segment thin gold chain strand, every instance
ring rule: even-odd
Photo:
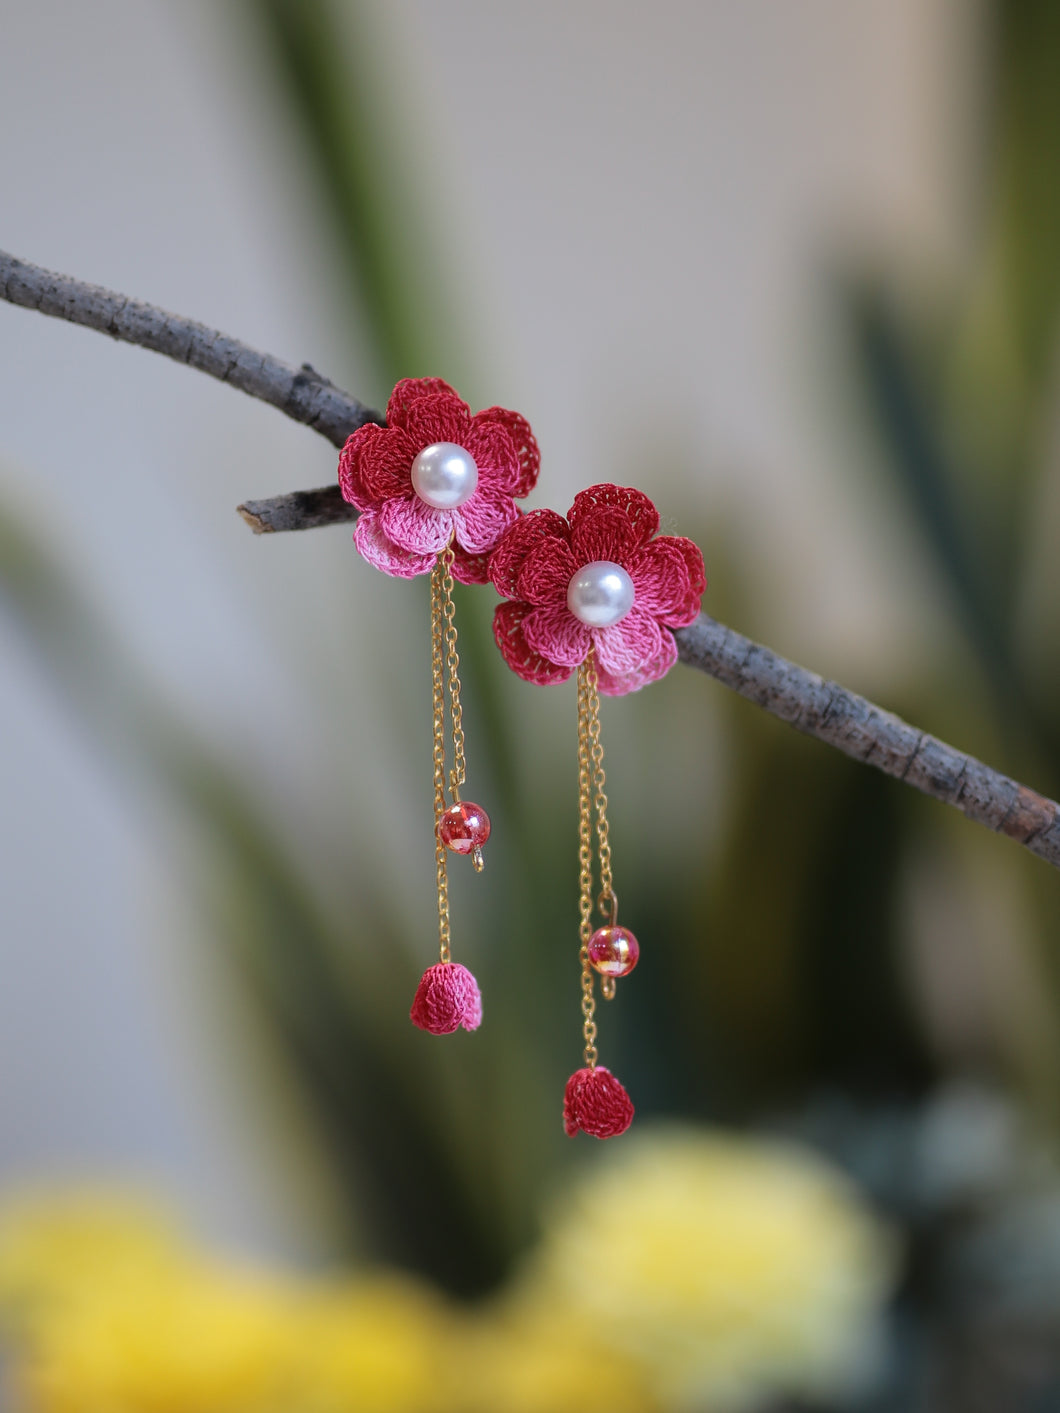
[[[439,944],[440,962],[447,963],[450,959],[450,927],[447,870],[447,850],[436,829],[446,806],[445,730],[444,585],[448,570],[441,556],[431,571],[431,644],[433,723],[434,812],[439,929]]]
[[[585,1043],[584,1056],[586,1066],[593,1069],[597,1061],[594,984],[588,951],[588,946],[592,933],[593,889],[592,846],[592,765],[589,728],[590,672],[595,676],[591,656],[578,668],[578,776],[579,798],[579,922],[583,1034]]]
[[[602,916],[613,924],[617,910],[617,901],[613,889],[612,864],[605,786],[606,777],[603,767],[604,753],[599,715],[598,678],[594,655],[591,651],[586,661],[586,714],[596,821],[600,878],[600,891],[598,905]]]
[[[453,803],[460,801],[460,790],[466,779],[465,755],[457,644],[457,632],[455,624],[455,607],[452,596],[453,584],[452,569],[454,553],[451,543],[441,553],[438,562],[441,567],[440,582],[444,623],[444,634],[453,744],[453,766],[449,774],[450,794]]]
[[[459,675],[459,654],[457,648],[457,631],[455,623],[455,607],[452,596],[453,584],[452,570],[454,552],[451,543],[440,554],[441,576],[441,608],[444,630],[445,661],[448,674],[448,688],[453,750],[453,766],[449,773],[449,794],[454,805],[461,800],[461,788],[466,782],[465,739],[462,722],[461,685]],[[472,865],[476,872],[482,872],[484,865],[482,848],[476,845],[471,852]]]

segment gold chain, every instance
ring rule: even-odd
[[[588,947],[593,931],[593,816],[594,808],[600,890],[595,904],[611,927],[616,924],[618,902],[613,887],[612,864],[605,786],[604,756],[599,715],[598,677],[594,653],[592,648],[578,671],[578,769],[579,791],[579,922],[583,1031],[585,1042],[585,1064],[592,1069],[597,1062],[594,984],[594,974],[589,960]],[[601,980],[601,992],[605,999],[614,999],[614,978],[604,976]]]
[[[448,797],[452,804],[460,803],[460,791],[466,779],[465,751],[453,589],[454,550],[451,542],[440,553],[431,572],[431,637],[435,845],[439,924],[439,949],[441,963],[450,961],[450,926],[446,847],[438,833],[438,826],[447,807],[446,747],[446,695],[447,691],[453,750],[453,764],[448,776]],[[477,872],[483,869],[483,853],[477,846],[472,852],[472,863]]]
[[[440,565],[440,587],[442,610],[444,621],[444,636],[453,743],[453,766],[449,775],[450,795],[454,804],[460,800],[460,788],[465,784],[466,774],[459,673],[459,657],[457,649],[457,633],[454,619],[455,607],[452,596],[453,587],[452,566],[455,558],[451,542],[441,553],[436,567]]]
[[[602,915],[614,924],[617,911],[617,899],[613,890],[612,866],[607,815],[607,797],[605,791],[604,753],[600,728],[598,681],[594,655],[591,651],[586,661],[586,698],[587,722],[595,805],[601,892],[598,898],[598,906]]]
[[[579,922],[581,981],[581,1008],[583,1017],[584,1057],[586,1066],[593,1069],[597,1061],[594,982],[594,976],[589,959],[588,946],[592,933],[593,889],[592,844],[593,765],[590,748],[590,674],[596,678],[591,651],[589,657],[578,668],[578,778],[579,800]]]
[[[445,593],[444,584],[448,574],[448,567],[440,555],[431,572],[431,648],[433,716],[433,764],[436,871],[439,923],[439,944],[440,962],[447,963],[450,959],[450,927],[447,870],[447,850],[437,832],[437,825],[446,808],[445,742],[445,664],[444,657],[445,619],[444,611]]]

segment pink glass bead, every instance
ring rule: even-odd
[[[459,854],[467,855],[482,847],[490,835],[490,819],[482,807],[470,802],[459,802],[451,806],[442,814],[437,826],[437,833],[446,848]]]
[[[622,926],[614,925],[599,928],[592,934],[588,946],[589,961],[596,970],[606,977],[621,977],[629,974],[635,967],[639,958],[639,945],[633,933]]]

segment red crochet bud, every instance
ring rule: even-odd
[[[605,1067],[598,1065],[594,1068],[580,1068],[567,1081],[564,1100],[564,1123],[567,1136],[573,1136],[580,1130],[600,1139],[621,1135],[629,1126],[634,1116],[634,1107],[624,1087]]]
[[[476,1030],[482,1022],[482,1005],[480,992],[474,976],[462,965],[447,962],[436,964],[427,969],[420,982],[409,1015],[416,1026],[434,1035],[450,1034],[461,1026],[468,1031]]]

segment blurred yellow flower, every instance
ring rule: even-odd
[[[393,1275],[365,1276],[335,1284],[263,1272],[210,1258],[186,1241],[148,1205],[134,1199],[88,1194],[73,1198],[14,1202],[0,1220],[0,1312],[12,1353],[6,1406],[27,1413],[334,1413],[448,1413],[453,1408],[451,1372],[463,1324],[432,1291],[413,1279]]]
[[[137,1194],[108,1190],[82,1190],[75,1194],[57,1192],[8,1197],[0,1213],[0,1306],[8,1318],[32,1315],[41,1305],[89,1291],[101,1279],[111,1285],[124,1278],[134,1279],[187,1263],[187,1252],[183,1237],[173,1222],[157,1206]]]
[[[893,1270],[892,1244],[838,1174],[803,1150],[686,1130],[645,1131],[593,1154],[597,1160],[550,1217],[541,1248],[523,1276],[493,1305],[465,1312],[413,1277],[383,1272],[330,1281],[249,1269],[199,1251],[147,1205],[115,1197],[14,1204],[0,1217],[0,1323],[5,1331],[12,1384],[4,1406],[28,1413],[652,1413],[752,1408],[773,1394],[836,1394],[863,1369]]]
[[[295,1309],[289,1294],[255,1275],[190,1268],[101,1283],[78,1299],[56,1307],[33,1327],[16,1385],[21,1407],[43,1413],[189,1413],[207,1409],[221,1413],[283,1409],[290,1386]]]
[[[650,1392],[644,1369],[633,1359],[594,1337],[581,1319],[571,1318],[569,1313],[517,1302],[481,1319],[470,1345],[460,1413],[656,1413],[661,1407]]]
[[[878,1347],[880,1309],[893,1284],[895,1245],[837,1172],[807,1150],[678,1128],[641,1132],[594,1155],[596,1161],[550,1215],[542,1248],[524,1278],[522,1300],[548,1308],[647,1371],[663,1407],[721,1410],[754,1407],[776,1394],[835,1395],[865,1379]]]
[[[456,1380],[467,1374],[460,1366],[465,1346],[465,1321],[424,1284],[409,1277],[381,1274],[357,1278],[323,1289],[307,1290],[298,1328],[292,1392],[283,1409],[303,1413],[441,1413],[458,1408]]]

